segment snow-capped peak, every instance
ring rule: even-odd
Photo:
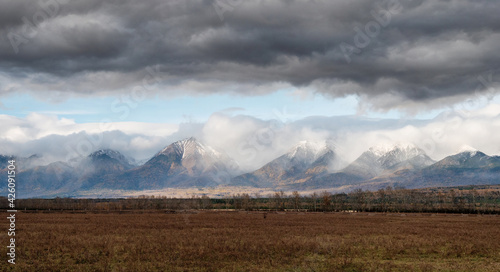
[[[371,153],[378,162],[383,168],[387,169],[397,164],[414,158],[418,156],[426,156],[425,152],[414,144],[406,142],[401,142],[391,145],[380,145],[370,148],[368,152]]]
[[[228,172],[236,172],[240,170],[237,163],[226,154],[222,152],[217,151],[211,147],[206,145],[192,137],[175,142],[166,147],[156,154],[154,158],[164,155],[168,157],[173,154],[181,160],[182,166],[186,168],[190,173],[199,172],[220,170]]]
[[[115,159],[123,163],[130,163],[130,161],[123,155],[119,152],[114,150],[108,149],[100,149],[90,154],[88,157],[93,158],[101,157],[102,156],[106,156],[110,158]]]
[[[306,160],[313,161],[332,149],[323,141],[301,141],[293,147],[286,155],[290,158],[302,159]]]
[[[379,158],[389,153],[394,152],[400,152],[413,154],[418,155],[424,152],[414,144],[409,142],[399,142],[395,144],[379,144],[370,148],[369,147],[369,151]]]
[[[458,151],[458,153],[470,153],[472,157],[473,156],[479,151],[477,149],[468,145],[463,145]]]
[[[220,153],[208,146],[206,146],[193,137],[179,141],[173,144],[177,147],[182,150],[182,157],[183,159],[191,155],[197,154],[204,155],[208,155],[214,157],[220,157]]]
[[[369,148],[369,152],[373,153],[376,157],[381,157],[393,149],[393,146],[391,145],[386,145],[380,144]]]
[[[207,156],[215,158],[220,158],[221,154],[210,147],[203,144],[193,137],[185,139],[175,142],[161,150],[156,156],[169,153],[172,148],[180,156],[184,159],[188,157],[197,155],[202,156]]]
[[[123,156],[122,154],[116,151],[108,149],[100,149],[90,154],[89,157],[96,157],[100,156],[105,155],[111,158],[116,158],[114,159],[122,158]]]

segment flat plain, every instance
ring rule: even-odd
[[[0,265],[0,271],[500,271],[500,216],[494,215],[359,213],[238,212],[202,211],[169,214],[153,212],[137,213],[18,213],[16,236],[17,255],[15,265],[8,264],[6,256],[7,234],[7,220],[0,221],[2,247],[0,252],[4,259]]]

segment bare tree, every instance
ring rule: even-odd
[[[274,199],[275,209],[278,210],[282,209],[282,201],[283,191],[279,191],[281,192],[276,192],[274,193],[274,197],[273,197]]]
[[[241,195],[242,207],[245,210],[251,210],[251,199],[249,194],[245,193],[244,193]]]
[[[379,198],[380,206],[380,210],[384,212],[388,211],[387,210],[387,194],[384,188],[377,190],[377,197]]]
[[[202,209],[210,209],[212,207],[210,198],[206,195],[203,195],[201,198],[201,203]]]
[[[336,195],[332,196],[334,205],[336,206],[333,208],[337,211],[341,211],[346,210],[346,206],[347,196],[345,193],[341,193],[339,194],[334,194]]]
[[[313,205],[313,210],[316,211],[317,211],[317,201],[318,195],[315,191],[311,196],[312,201]]]
[[[291,196],[293,199],[294,209],[299,210],[300,208],[300,199],[301,197],[299,193],[297,192],[299,191],[294,191]]]
[[[323,211],[329,211],[331,206],[331,193],[327,191],[323,191],[321,194],[322,202],[322,207]]]
[[[359,189],[355,189],[353,192],[354,199],[355,209],[359,211],[364,211],[366,202],[365,195],[364,191],[362,189],[358,188]]]

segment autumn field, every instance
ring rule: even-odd
[[[492,215],[365,213],[340,213],[244,212],[201,211],[169,214],[156,211],[138,213],[18,213],[16,237],[17,256],[15,265],[8,264],[6,258],[0,264],[0,271],[437,271],[500,271],[500,216]],[[3,231],[1,241],[7,245],[7,232]],[[1,254],[6,257],[6,246],[1,246]],[[1,229],[8,229],[6,221],[2,220]]]

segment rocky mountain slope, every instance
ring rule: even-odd
[[[134,166],[130,160],[117,151],[106,149],[99,150],[83,158],[69,162],[56,162],[40,166],[40,156],[34,156],[18,159],[22,165],[17,173],[19,196],[24,197],[67,195],[82,191],[117,190],[142,190],[172,188],[198,188],[215,187],[223,185],[234,186],[248,186],[278,190],[315,190],[324,189],[346,191],[358,188],[375,190],[389,186],[402,186],[409,188],[487,184],[500,184],[500,156],[489,156],[482,152],[466,146],[458,153],[435,162],[421,149],[411,143],[402,143],[372,147],[347,166],[341,167],[343,159],[335,152],[335,148],[323,142],[302,141],[293,146],[289,151],[253,172],[241,174],[235,161],[222,152],[206,145],[194,138],[188,138],[171,144],[162,149],[141,166]],[[5,167],[9,156],[0,156],[0,174],[5,175],[6,171]]]
[[[326,143],[316,142],[302,141],[292,148],[285,154],[279,157],[253,172],[239,176],[233,179],[233,184],[244,185],[253,185],[259,187],[271,187],[284,186],[299,183],[308,179],[313,176],[326,174],[336,163],[337,157],[332,147],[329,147]]]
[[[210,147],[203,144],[194,138],[191,138],[173,143],[159,152],[143,165],[107,179],[96,187],[105,188],[134,189],[155,189],[173,187],[189,187],[194,186],[198,187],[213,186],[228,184],[237,169],[236,163],[226,155],[217,151]]]

